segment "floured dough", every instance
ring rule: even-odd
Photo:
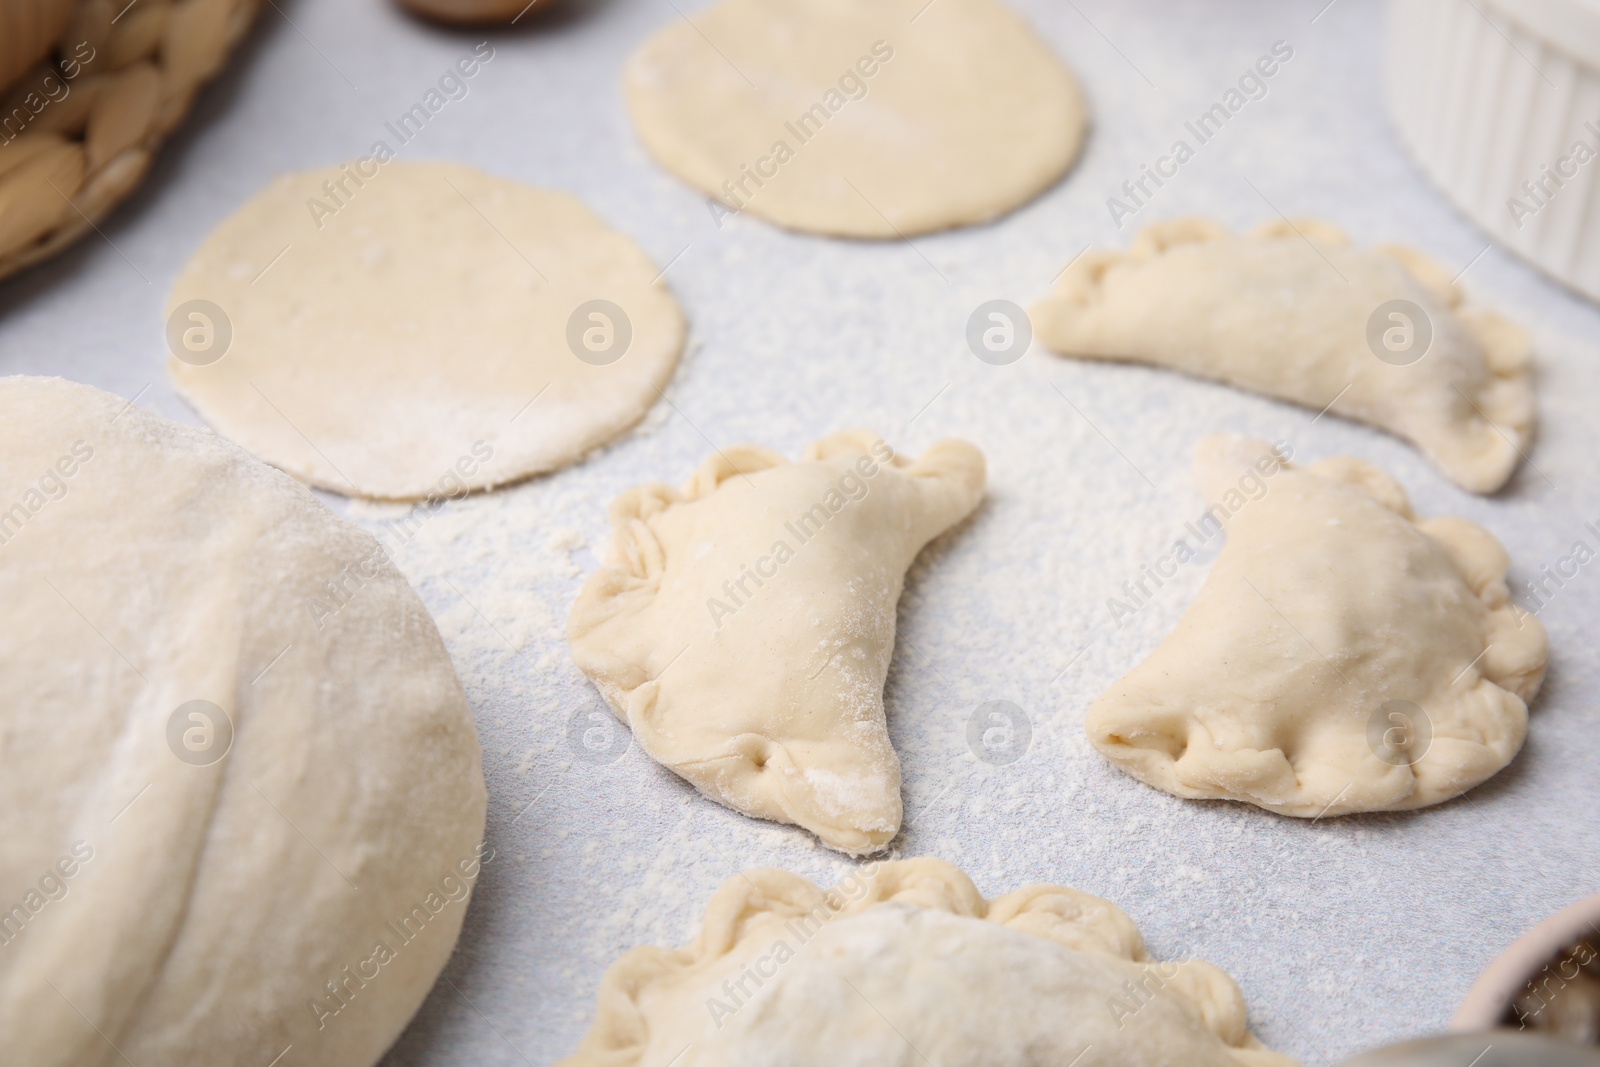
[[[1243,800],[1289,816],[1315,817],[1361,811],[1415,809],[1449,799],[1493,776],[1513,759],[1525,738],[1528,704],[1541,683],[1547,659],[1546,635],[1538,620],[1512,606],[1505,580],[1510,561],[1492,534],[1462,518],[1416,519],[1401,487],[1379,469],[1353,458],[1328,459],[1301,469],[1282,462],[1263,441],[1218,434],[1197,450],[1197,471],[1210,506],[1205,533],[1226,529],[1226,544],[1193,605],[1156,651],[1092,705],[1086,723],[1091,742],[1122,769],[1147,783],[1180,797]]]
[[[127,1063],[263,1067],[294,1046],[285,1062],[322,1067],[366,1067],[379,1059],[428,993],[454,945],[483,855],[485,789],[474,725],[447,653],[423,605],[372,537],[330,513],[301,486],[209,432],[173,424],[98,390],[58,379],[0,378],[0,597],[16,624],[0,647],[0,1063],[37,1067],[121,1067]]]
[[[635,423],[656,400],[672,374],[684,341],[684,320],[653,265],[628,238],[609,228],[569,194],[526,186],[451,163],[385,163],[368,158],[341,167],[282,176],[214,230],[175,283],[167,312],[181,322],[169,371],[177,387],[219,431],[292,474],[321,488],[368,497],[410,499],[492,486],[563,466]],[[213,363],[206,320],[190,318],[195,299],[214,303],[231,326],[231,342]],[[186,337],[202,348],[178,358]]]
[[[791,229],[851,237],[893,238],[990,220],[1032,199],[1059,179],[1077,158],[1086,128],[1084,99],[1071,73],[1017,14],[994,0],[723,0],[714,6],[671,21],[634,55],[624,71],[624,91],[640,139],[662,166],[733,211],[747,211]]]
[[[567,1067],[881,1067],[885,1065],[963,1067],[1293,1067],[1293,1061],[1264,1049],[1247,1028],[1246,1004],[1229,976],[1200,960],[1155,962],[1130,918],[1107,901],[1063,886],[1035,885],[987,902],[963,873],[940,860],[868,864],[825,893],[801,877],[762,868],[729,879],[713,897],[697,941],[681,949],[637,948],[618,961],[602,980],[597,1021]]]
[[[935,444],[914,462],[898,456],[877,435],[861,430],[833,435],[811,446],[798,464],[757,445],[719,450],[681,490],[651,484],[625,492],[610,508],[614,535],[604,565],[585,585],[571,611],[569,634],[573,658],[630,727],[646,752],[719,802],[753,816],[801,825],[835,848],[857,854],[881,848],[898,830],[902,814],[899,767],[885,725],[883,688],[895,640],[896,609],[906,570],[924,545],[973,511],[985,490],[985,459],[973,445],[952,439]]]
[[[1245,236],[1232,236],[1219,224],[1201,219],[1179,219],[1155,224],[1138,235],[1129,253],[1097,252],[1084,255],[1066,272],[1053,295],[1033,309],[1033,326],[1043,343],[1069,356],[1155,363],[1369,423],[1414,442],[1460,485],[1475,492],[1493,492],[1508,480],[1534,433],[1534,410],[1528,338],[1519,327],[1493,312],[1466,304],[1446,270],[1416,250],[1395,246],[1356,250],[1340,230],[1316,220],[1274,221]],[[1391,329],[1395,343],[1421,346],[1425,330],[1432,335],[1426,350],[1376,354],[1368,329],[1380,342]],[[1421,310],[1426,322],[1408,322],[1379,309],[1394,301],[1406,301]]]

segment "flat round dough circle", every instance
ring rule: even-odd
[[[675,19],[634,54],[624,72],[625,93],[640,138],[662,166],[726,205],[796,230],[851,237],[894,238],[989,220],[1029,201],[1058,180],[1078,157],[1086,126],[1084,97],[1070,71],[1018,16],[993,0],[778,0],[726,0],[686,20]]]
[[[123,1063],[263,1067],[292,1044],[294,1065],[370,1067],[392,1043],[433,985],[453,947],[482,858],[485,788],[474,724],[444,645],[421,602],[372,537],[328,512],[305,488],[211,433],[150,415],[109,394],[60,379],[0,378],[0,595],[16,624],[0,648],[0,1018],[5,1062],[41,1067],[114,1067]]]
[[[178,277],[169,302],[169,372],[177,387],[220,432],[312,485],[351,495],[409,500],[489,487],[566,465],[634,424],[660,396],[682,351],[685,320],[652,264],[630,239],[611,229],[569,194],[525,186],[453,164],[364,160],[340,167],[282,176],[214,230]],[[195,299],[212,303],[221,326],[190,317]],[[592,301],[608,301],[614,310],[584,308]],[[190,330],[198,352],[185,350]]]

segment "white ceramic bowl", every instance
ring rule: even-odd
[[[1388,54],[1388,85],[1393,116],[1403,139],[1422,167],[1460,209],[1503,245],[1591,299],[1600,300],[1600,0],[1391,0]]]
[[[1580,901],[1556,913],[1536,926],[1513,944],[1485,970],[1468,993],[1451,1022],[1451,1030],[1461,1032],[1488,1030],[1503,1024],[1513,1002],[1545,969],[1558,955],[1579,939],[1600,940],[1600,894]]]

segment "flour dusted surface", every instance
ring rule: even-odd
[[[1416,814],[1293,823],[1249,808],[1169,799],[1106,765],[1081,732],[1087,705],[1160,642],[1198,590],[1211,555],[1185,566],[1117,629],[1104,603],[1169,547],[1204,506],[1189,469],[1195,443],[1217,429],[1291,441],[1299,458],[1357,454],[1395,475],[1422,514],[1460,514],[1489,528],[1512,554],[1514,584],[1557,562],[1600,514],[1597,356],[1535,334],[1541,436],[1507,493],[1485,501],[1455,489],[1410,447],[1360,426],[1152,369],[1074,365],[1037,351],[1008,368],[982,365],[965,348],[964,325],[976,305],[1001,296],[1029,306],[1083,246],[1125,247],[1133,229],[1168,214],[1205,213],[1240,231],[1274,216],[1274,208],[1336,220],[1360,244],[1404,240],[1459,271],[1470,297],[1554,334],[1600,337],[1600,315],[1487,243],[1440,201],[1391,136],[1381,74],[1383,4],[1367,0],[1300,6],[1265,0],[1056,4],[1021,0],[1015,6],[1080,76],[1096,122],[1081,163],[1065,182],[1001,224],[903,243],[862,244],[793,237],[750,218],[714,223],[703,202],[644,158],[615,87],[619,66],[637,44],[678,16],[666,4],[592,4],[536,30],[495,37],[496,62],[404,152],[411,158],[453,158],[528,183],[573,190],[660,265],[689,322],[690,345],[673,383],[638,431],[564,472],[495,494],[446,504],[395,557],[437,619],[475,713],[485,752],[493,861],[483,869],[456,958],[387,1063],[392,1067],[525,1067],[568,1054],[587,1025],[601,970],[631,945],[688,941],[713,888],[740,868],[768,863],[829,884],[850,864],[793,830],[728,813],[631,748],[607,764],[580,759],[568,738],[574,711],[606,711],[569,662],[561,631],[574,594],[606,542],[606,503],[641,480],[681,481],[712,449],[752,440],[790,455],[832,430],[870,424],[908,455],[947,435],[971,438],[987,455],[991,486],[980,512],[927,549],[908,577],[886,695],[891,738],[903,762],[906,830],[894,847],[958,862],[990,897],[1032,882],[1063,882],[1114,901],[1137,921],[1158,958],[1198,955],[1239,979],[1264,1042],[1309,1064],[1334,1063],[1366,1046],[1444,1024],[1479,969],[1531,923],[1600,886],[1600,826],[1592,819],[1600,718],[1590,636],[1600,617],[1600,571],[1586,567],[1539,612],[1551,635],[1552,672],[1531,712],[1528,747],[1500,776],[1461,800]],[[0,292],[0,371],[65,374],[132,398],[173,418],[200,421],[165,385],[159,297],[210,228],[281,170],[319,167],[367,150],[386,118],[408,106],[469,45],[365,1],[296,6],[294,22],[360,88],[356,93],[288,26],[272,22],[145,197],[91,243]],[[1119,231],[1104,205],[1279,37],[1296,58]],[[1011,700],[1033,720],[1027,755],[1011,764],[980,763],[967,746],[968,718],[988,700]]]

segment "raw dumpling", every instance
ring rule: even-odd
[[[1062,886],[1035,885],[987,902],[963,872],[937,859],[867,864],[827,892],[790,873],[757,869],[729,879],[713,898],[697,941],[682,949],[636,948],[612,966],[601,984],[598,1018],[579,1050],[561,1067],[915,1067],[1293,1067],[1293,1061],[1266,1050],[1248,1030],[1243,994],[1226,974],[1199,960],[1155,962],[1129,917],[1107,901]]]
[[[0,1057],[5,1067],[268,1067],[368,1067],[380,1060],[428,993],[453,949],[484,855],[485,786],[474,722],[448,653],[422,602],[373,537],[333,514],[302,486],[210,432],[170,422],[96,389],[55,378],[0,378],[0,553],[0,597],[13,621],[0,648]]]
[[[1415,250],[1393,246],[1361,251],[1332,225],[1308,220],[1273,222],[1240,237],[1205,219],[1179,219],[1155,224],[1138,235],[1129,253],[1097,252],[1084,255],[1067,271],[1054,294],[1033,309],[1033,325],[1042,342],[1065,355],[1163,365],[1376,425],[1416,444],[1457,483],[1474,492],[1490,493],[1505,484],[1532,438],[1534,417],[1528,337],[1519,327],[1491,311],[1466,305],[1446,270]]]
[[[898,456],[877,435],[860,430],[833,435],[811,446],[799,464],[757,445],[724,449],[705,463],[682,491],[651,484],[625,492],[611,507],[614,536],[605,565],[586,584],[572,610],[568,631],[574,659],[628,724],[646,752],[719,802],[753,816],[801,825],[838,850],[859,854],[879,849],[896,834],[901,820],[900,773],[885,727],[883,688],[894,644],[896,608],[906,570],[924,545],[973,511],[985,488],[985,459],[975,447],[959,440],[940,441],[914,462]]]
[[[1220,525],[1228,541],[1194,603],[1156,651],[1092,705],[1086,723],[1090,739],[1103,754],[1138,779],[1180,797],[1247,801],[1283,814],[1304,817],[1425,807],[1451,798],[1493,776],[1516,756],[1526,733],[1527,706],[1542,681],[1548,649],[1542,624],[1509,602],[1506,552],[1487,530],[1458,517],[1417,520],[1400,485],[1359,459],[1335,458],[1297,469],[1261,441],[1219,433],[1202,442],[1195,463],[1209,504],[1206,537]]]

